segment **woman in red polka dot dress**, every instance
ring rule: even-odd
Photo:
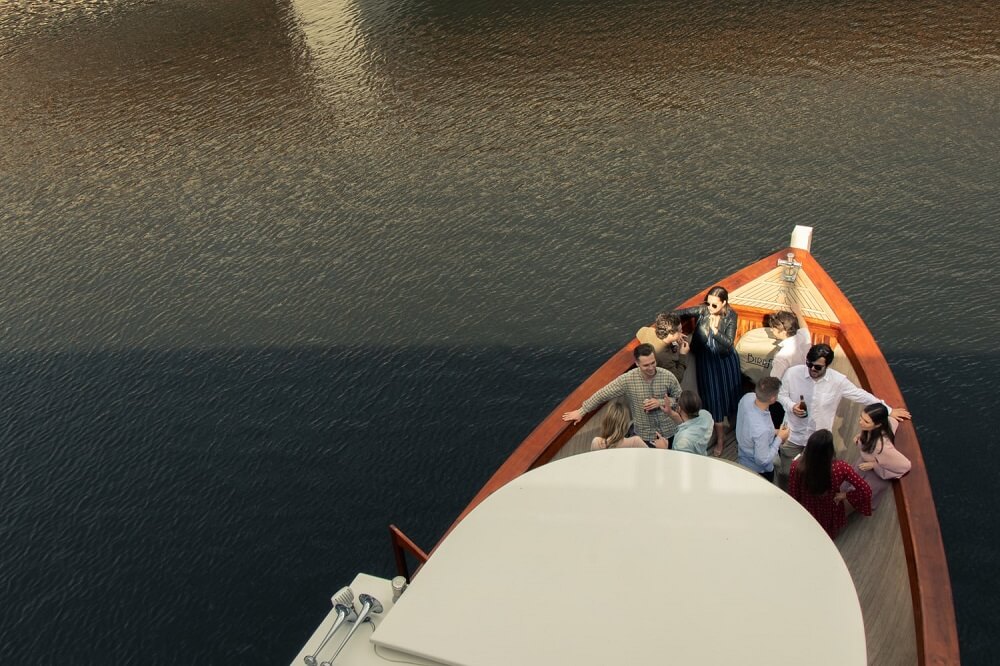
[[[835,459],[832,432],[822,428],[811,435],[801,456],[792,463],[789,481],[789,493],[810,512],[833,539],[846,523],[846,514],[843,502],[845,498],[857,511],[866,516],[871,516],[871,489],[864,479],[847,462]],[[853,490],[841,490],[845,481]]]

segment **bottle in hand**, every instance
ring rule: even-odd
[[[808,416],[808,412],[806,404],[804,400],[804,395],[800,395],[800,399],[799,403],[797,403],[796,407],[803,412],[803,418]]]

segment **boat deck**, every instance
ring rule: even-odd
[[[897,515],[896,499],[892,493],[886,491],[877,510],[869,518],[851,513],[847,527],[840,532],[835,542],[852,576],[863,612],[868,650],[868,663],[872,665],[905,666],[917,663],[918,657],[909,578],[905,564],[906,558]],[[834,424],[835,445],[840,458],[854,464],[859,456],[856,447],[847,445],[856,435],[861,406],[843,401]],[[608,406],[604,404],[554,456],[553,460],[588,452]],[[727,426],[722,459],[736,465],[738,449],[734,431]],[[783,572],[794,578],[794,565],[783,564],[775,568],[774,590],[776,594],[787,593],[790,581],[777,578]],[[857,383],[857,375],[842,353],[832,365]],[[692,358],[681,387],[695,389],[696,370]]]

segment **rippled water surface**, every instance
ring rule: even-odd
[[[0,654],[6,664],[61,657],[80,663],[287,664],[326,611],[329,594],[361,571],[392,571],[385,526],[394,521],[428,548],[502,459],[562,397],[654,314],[785,243],[793,224],[815,226],[815,254],[866,318],[896,372],[923,443],[948,552],[965,664],[989,663],[996,578],[985,574],[999,557],[990,506],[997,473],[988,461],[997,437],[987,421],[998,366],[995,258],[1000,250],[1000,6],[992,2],[671,2],[380,0],[64,0],[0,5],[0,545]]]

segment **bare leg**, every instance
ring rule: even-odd
[[[715,437],[715,446],[712,453],[713,457],[721,457],[725,441],[725,431],[723,422],[714,423]]]

